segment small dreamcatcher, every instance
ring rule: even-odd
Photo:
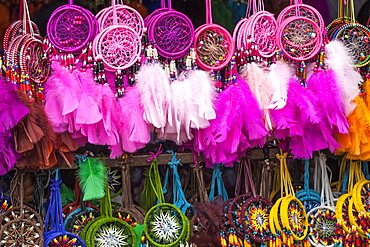
[[[316,55],[320,49],[323,41],[323,29],[313,20],[306,17],[302,16],[300,11],[296,11],[294,15],[287,18],[279,24],[276,35],[277,41],[277,46],[284,54],[288,58],[295,61],[302,61],[310,59]],[[300,5],[296,2],[295,6],[297,9]]]
[[[112,72],[120,71],[130,67],[139,59],[141,52],[141,37],[138,32],[131,27],[119,22],[118,19],[117,10],[115,0],[112,0],[112,7],[113,21],[111,25],[100,31],[100,33],[94,38],[93,43],[93,56],[96,61],[100,60],[103,62],[105,70]]]
[[[95,17],[90,11],[79,6],[73,4],[73,0],[69,0],[68,5],[64,5],[56,9],[51,15],[48,21],[47,26],[48,39],[53,46],[62,51],[67,52],[80,52],[88,43],[91,40],[96,36],[98,29],[97,25],[97,21]]]
[[[55,170],[53,173],[55,174],[55,178],[50,180],[49,195],[49,201],[46,214],[45,220],[44,243],[44,247],[49,246],[74,247],[82,247],[86,246],[82,239],[76,235],[72,233],[65,230],[63,221],[62,212],[62,204],[60,192],[61,179],[60,178],[59,170]]]
[[[132,197],[131,184],[130,170],[128,165],[123,165],[121,166],[122,172],[122,197],[121,195],[122,200],[121,207],[115,210],[114,209],[113,215],[118,218],[127,222],[129,225],[134,226],[138,223],[138,224],[142,225],[144,221],[145,214],[146,214],[145,210],[138,206],[134,204]]]
[[[23,20],[18,20],[16,21],[15,21],[8,26],[4,34],[3,44],[3,48],[5,51],[6,52],[8,51],[9,45],[14,38],[20,35],[23,35],[23,33],[28,33],[32,30],[29,30],[29,27],[26,26],[27,30],[24,30],[23,27]],[[40,35],[40,33],[37,25],[33,22],[31,22],[32,27],[33,31],[36,35]]]
[[[335,25],[331,25],[329,30],[331,38],[341,41],[348,49],[352,56],[353,60],[357,67],[361,67],[365,66],[370,63],[370,31],[367,27],[356,22],[354,12],[354,4],[353,0],[350,0],[347,7],[350,13],[346,16],[340,19],[342,21]]]
[[[145,246],[171,246],[186,245],[190,234],[190,225],[189,221],[182,211],[173,204],[165,203],[164,197],[161,184],[161,179],[159,175],[157,156],[161,153],[160,148],[157,154],[153,154],[151,158],[147,160],[151,162],[146,179],[146,184],[151,187],[150,191],[152,191],[159,202],[159,204],[155,205],[149,209],[144,219],[144,223],[146,224],[144,232],[145,233],[146,241],[142,244]],[[143,189],[143,196],[145,193]],[[146,192],[150,192],[147,189]]]
[[[315,162],[319,163],[315,168],[320,170],[321,178],[316,178],[321,180],[321,204],[317,207],[310,210],[307,215],[309,222],[309,233],[308,237],[311,245],[316,246],[333,246],[338,240],[337,234],[339,230],[337,226],[337,221],[335,208],[335,204],[333,194],[331,190],[330,184],[331,178],[328,173],[328,167],[326,164],[326,156],[320,153],[319,157],[315,157]]]
[[[179,59],[187,54],[193,42],[194,38],[194,27],[191,21],[187,16],[182,13],[172,9],[171,0],[168,0],[168,8],[165,8],[163,4],[160,9],[165,11],[158,11],[150,17],[147,25],[149,42],[150,41],[153,43],[162,57],[170,59]],[[164,4],[164,1],[161,2]]]
[[[85,240],[87,247],[91,247],[94,246],[98,247],[119,246],[136,246],[136,235],[132,227],[126,222],[112,216],[112,209],[110,197],[110,193],[108,183],[106,183],[105,188],[105,195],[100,201],[100,216],[88,222],[88,223],[84,228],[81,233],[81,237]]]
[[[294,0],[295,4],[293,4],[293,0],[290,1],[290,6],[289,6],[282,10],[278,16],[277,21],[278,24],[280,25],[282,22],[290,17],[301,16],[310,19],[319,26],[319,27],[323,32],[325,29],[325,24],[323,18],[318,10],[311,6],[306,4],[305,3],[304,5],[302,0]]]
[[[309,172],[310,161],[306,159],[304,162],[305,171],[304,176],[304,188],[296,193],[295,195],[304,205],[307,211],[307,212],[321,204],[321,195],[316,191],[312,189],[311,190],[309,185],[310,181],[310,170]]]
[[[291,181],[291,179],[287,165],[286,160],[288,153],[277,154],[277,158],[279,159],[280,165],[281,190],[281,195],[286,195],[277,200],[271,210],[269,219],[271,232],[272,234],[270,241],[274,244],[280,243],[288,246],[307,244],[308,222],[306,211],[302,203],[295,196],[293,187]]]
[[[3,214],[0,217],[1,224],[0,235],[0,240],[1,246],[13,246],[21,244],[23,246],[37,246],[41,247],[44,243],[43,234],[43,225],[42,220],[40,216],[37,212],[32,209],[28,207],[23,205],[24,193],[23,181],[24,177],[24,172],[17,170],[11,183],[11,188],[12,192],[13,202],[16,206],[9,209]]]
[[[143,36],[144,30],[144,21],[142,17],[138,11],[127,5],[119,4],[115,5],[116,10],[117,24],[125,25],[130,27],[138,33],[139,37]],[[103,9],[97,14],[97,18],[99,25],[99,30],[102,31],[110,26],[114,25],[114,14],[113,5]]]
[[[207,70],[220,70],[226,66],[231,60],[234,53],[234,43],[232,37],[228,31],[221,26],[216,24],[212,24],[212,17],[211,0],[205,0],[206,4],[206,17],[207,23],[199,27],[195,32],[194,48],[198,64],[202,69]]]

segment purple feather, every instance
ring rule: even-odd
[[[0,118],[1,122],[0,127],[0,133],[4,133],[15,127],[22,118],[28,114],[30,110],[18,99],[15,89],[14,85],[10,82],[4,80],[0,77]]]
[[[10,130],[6,132],[0,134],[0,165],[1,163],[0,170],[0,175],[3,175],[7,173],[15,166],[16,162],[16,161],[22,156],[15,151],[15,146],[14,139]]]

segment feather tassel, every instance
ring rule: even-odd
[[[83,192],[83,200],[86,201],[96,199],[101,199],[105,194],[105,185],[107,178],[106,169],[104,166],[103,162],[95,158],[91,158],[89,157],[83,162],[79,165],[78,176],[81,188]]]
[[[328,43],[325,47],[326,57],[325,62],[331,70],[333,70],[335,74],[335,78],[338,84],[338,87],[340,91],[341,97],[345,111],[346,116],[349,116],[351,112],[355,109],[356,105],[353,101],[359,94],[359,90],[358,85],[362,82],[362,78],[360,74],[355,67],[347,47],[344,44],[337,40],[333,40]]]

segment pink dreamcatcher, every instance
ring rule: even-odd
[[[251,12],[253,13],[249,18],[245,18],[240,21],[239,22],[234,30],[233,37],[234,41],[236,44],[236,49],[240,51],[245,49],[244,45],[251,41],[256,44],[256,50],[259,56],[264,57],[270,57],[275,54],[276,46],[276,35],[277,23],[274,17],[274,15],[264,10],[264,6],[263,2],[259,0],[258,2],[256,1],[251,2],[248,6],[246,16]]]
[[[7,51],[10,43],[14,38],[18,36],[23,34],[23,20],[19,20],[15,21],[8,26],[4,34],[3,45],[4,50]],[[32,28],[34,33],[38,35],[40,34],[39,30],[37,26],[34,22],[31,22]],[[25,30],[26,32],[30,32],[30,30]]]
[[[300,15],[301,13],[299,10],[300,5],[297,1],[294,6],[296,15],[289,16],[285,19],[284,16],[280,17],[283,21],[279,24],[276,35],[277,46],[284,54],[288,58],[295,61],[302,61],[307,60],[315,56],[320,49],[322,45],[323,39],[323,32],[321,27],[313,20],[309,18]]]
[[[56,9],[51,15],[47,24],[47,31],[50,43],[59,50],[67,52],[78,52],[82,50],[88,43],[92,39],[96,36],[98,29],[97,21],[95,16],[88,10],[81,7],[73,4],[73,0],[69,0],[68,5],[64,5]]]
[[[303,4],[302,0],[296,0],[290,0],[290,6],[289,6],[282,10],[277,18],[277,23],[280,25],[285,20],[291,17],[299,16],[304,17],[310,19],[320,27],[323,32],[325,29],[325,24],[323,19],[321,15],[318,10],[311,6],[306,4]],[[294,4],[293,5],[293,1],[296,3]]]
[[[132,66],[138,59],[141,53],[141,38],[139,34],[132,28],[117,21],[117,13],[115,4],[115,0],[112,1],[113,13],[113,25],[110,26],[101,31],[95,38],[93,42],[93,55],[96,60],[102,60],[105,69],[112,72],[119,71],[123,70]]]
[[[235,46],[232,37],[228,31],[221,26],[216,24],[212,24],[212,19],[211,0],[206,0],[206,21],[207,23],[201,26],[195,31],[194,46],[195,53],[198,64],[202,69],[210,71],[211,70],[219,70],[225,67],[231,60],[234,53]]]
[[[121,4],[117,4],[115,7],[117,18],[117,24],[124,25],[130,27],[138,33],[140,37],[144,34],[144,21],[142,17],[139,12],[130,6]],[[97,14],[97,18],[99,25],[99,30],[102,31],[106,28],[113,25],[113,5],[102,10]]]
[[[165,8],[164,0],[162,0],[160,9],[152,14],[146,20],[148,32],[148,37],[149,41],[153,43],[158,51],[159,55],[165,58],[172,59],[179,59],[187,54],[193,42],[194,36],[194,27],[191,21],[187,16],[182,13],[172,9],[171,1],[169,0],[167,4],[169,8]]]

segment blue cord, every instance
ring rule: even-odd
[[[221,169],[223,166],[223,164],[215,164],[215,166],[213,168],[213,172],[211,185],[211,189],[209,195],[209,200],[212,201],[215,199],[215,188],[217,183],[217,186],[218,194],[221,195],[224,201],[228,200],[228,196],[227,191],[224,184],[222,177],[222,173]]]

